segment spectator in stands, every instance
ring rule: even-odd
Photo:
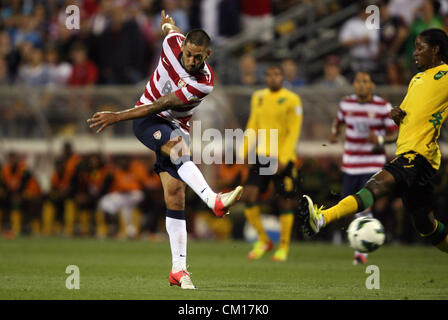
[[[448,35],[448,13],[444,15],[443,18],[443,29]]]
[[[134,238],[138,235],[138,230],[133,220],[133,213],[136,208],[143,199],[144,195],[140,189],[140,185],[138,179],[131,170],[130,165],[130,160],[127,156],[122,156],[117,159],[115,167],[113,171],[113,178],[110,184],[109,192],[102,197],[99,201],[99,209],[108,214],[114,216],[119,219],[123,219],[125,228],[124,233],[120,233],[119,236],[123,237]]]
[[[82,215],[88,217],[90,221],[91,214],[94,213],[95,217],[96,227],[95,233],[97,237],[102,238],[106,237],[108,233],[106,219],[103,211],[97,210],[98,200],[108,192],[108,187],[112,178],[112,174],[110,169],[100,154],[93,154],[87,157],[83,170],[81,183],[84,197],[79,200],[84,200],[80,204]],[[86,228],[85,233],[88,233],[90,228]],[[90,227],[89,220],[86,224]]]
[[[7,85],[9,84],[8,69],[7,63],[5,59],[4,58],[0,56],[0,85]]]
[[[287,59],[283,61],[282,61],[281,65],[284,75],[284,82],[283,86],[288,89],[292,89],[295,87],[301,87],[305,85],[306,83],[304,79],[299,76],[299,67],[297,63],[292,59]]]
[[[64,202],[64,234],[67,236],[73,236],[75,229],[76,212],[75,197],[79,187],[77,184],[79,171],[79,167],[82,157],[73,151],[73,145],[69,142],[65,142],[63,148],[63,152],[59,159],[62,163],[63,168],[60,187],[58,191],[60,192]]]
[[[199,27],[203,28],[208,33],[215,44],[219,44],[229,37],[237,35],[240,31],[240,6],[238,0],[211,0],[207,1],[200,1],[198,12],[199,12]]]
[[[408,34],[407,27],[405,21],[399,16],[391,15],[388,8],[389,0],[382,0],[380,4],[380,35],[381,47],[380,49],[382,60],[385,56],[395,58],[399,54],[404,53],[404,44],[407,38]]]
[[[238,78],[235,84],[246,85],[261,85],[263,82],[260,75],[256,60],[251,54],[246,54],[240,57],[238,64],[239,64],[238,72],[239,70]]]
[[[414,74],[417,70],[414,61],[413,50],[414,52],[414,43],[416,39],[418,34],[423,31],[430,28],[442,28],[443,26],[441,17],[438,14],[440,7],[439,1],[433,0],[425,0],[421,6],[418,11],[417,19],[413,22],[410,28],[408,40],[407,39],[406,52],[407,56],[408,66],[411,70],[411,71],[416,71],[410,73]]]
[[[155,162],[155,158],[153,155],[145,162],[138,158],[131,159],[130,170],[139,182],[140,188],[144,194],[144,200],[139,204],[139,208],[142,214],[142,225],[141,223],[142,232],[149,233],[147,235],[151,241],[160,238],[159,231],[160,220],[165,218],[165,205],[163,201],[163,191],[161,182],[159,176],[154,172],[153,167]]]
[[[39,21],[37,17],[31,16],[22,15],[20,21],[19,28],[11,30],[12,34],[13,45],[16,46],[20,45],[23,42],[31,42],[34,47],[42,47],[42,37],[41,33],[37,29]]]
[[[51,173],[50,182],[50,189],[47,197],[47,201],[44,207],[42,215],[43,223],[43,235],[48,236],[53,235],[56,229],[61,229],[64,223],[64,219],[65,205],[66,196],[64,190],[63,178],[64,174],[64,162],[60,159],[55,161],[54,171]]]
[[[0,57],[4,58],[7,65],[7,69],[8,77],[11,83],[13,83],[17,75],[20,61],[20,54],[17,49],[13,49],[11,43],[10,38],[7,32],[3,31],[4,32],[0,32]]]
[[[49,84],[57,86],[62,86],[67,84],[68,80],[72,73],[72,66],[67,62],[61,62],[59,58],[59,54],[55,48],[48,48],[45,53],[45,58],[49,74]]]
[[[29,86],[44,86],[48,84],[50,79],[49,70],[43,62],[43,54],[42,49],[36,48],[30,48],[29,51],[28,56],[25,57],[26,61],[23,65],[19,67],[19,72],[18,79],[19,83]]]
[[[190,25],[187,13],[184,8],[180,5],[178,0],[162,0],[162,9],[165,10],[166,14],[173,18],[175,22],[177,27],[183,32],[188,32],[190,29]],[[154,15],[153,20],[154,24],[154,28],[160,38],[160,23],[161,19],[159,11],[158,13]]]
[[[80,43],[76,43],[73,47],[71,51],[71,55],[73,64],[71,74],[68,80],[68,84],[72,86],[79,86],[92,85],[96,83],[98,78],[98,70],[96,66],[92,61],[88,59],[87,54],[87,50],[85,46]]]
[[[324,76],[323,80],[318,83],[318,84],[329,88],[342,87],[350,85],[346,78],[341,74],[340,61],[339,57],[334,55],[326,56],[324,67]]]
[[[369,15],[365,11],[365,7],[361,4],[357,15],[345,22],[340,31],[339,38],[340,44],[349,51],[349,53],[351,64],[351,70],[353,74],[361,70],[366,71],[371,73],[376,71],[377,67],[377,58],[380,48],[380,37],[379,30],[372,28],[373,29],[368,29],[365,22]]]
[[[41,208],[41,191],[38,182],[33,176],[24,160],[15,152],[9,152],[7,160],[2,167],[1,176],[5,186],[7,203],[6,210],[9,214],[10,227],[10,234],[13,238],[23,232],[29,234],[33,233],[35,234],[39,233],[39,224]]]
[[[380,2],[380,42],[381,40],[380,53],[381,58],[380,61],[383,70],[387,70],[387,83],[391,85],[402,85],[404,80],[399,62],[399,57],[402,56],[405,51],[405,42],[408,36],[408,29],[406,24],[400,16],[390,15],[388,4],[391,2],[388,0],[384,0]]]
[[[241,9],[242,13],[241,17],[242,27],[242,31],[253,34],[259,34],[258,38],[260,41],[265,43],[273,39],[273,32],[274,20],[273,13],[272,0],[261,0],[257,1],[249,0],[241,0]]]
[[[425,0],[390,0],[390,2],[388,5],[389,12],[391,16],[397,16],[401,17],[408,27],[410,26],[414,21],[419,8]]]
[[[147,75],[143,73],[145,70],[145,43],[139,27],[136,21],[127,17],[127,12],[124,6],[117,6],[112,8],[110,23],[104,32],[97,39],[92,49],[95,52],[97,65],[100,71],[99,83],[104,84],[134,84],[141,80]]]
[[[49,35],[53,37],[51,40],[51,45],[55,47],[58,52],[61,61],[69,61],[71,57],[70,58],[72,48],[76,42],[76,37],[73,32],[66,27],[64,23],[54,23],[51,27],[54,31]]]
[[[387,74],[387,84],[391,86],[401,86],[405,85],[404,73],[401,67],[400,68],[400,64],[394,61],[389,61],[386,66]]]

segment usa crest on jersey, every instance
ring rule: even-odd
[[[157,130],[157,131],[153,133],[153,137],[157,140],[160,140],[162,135],[161,131],[159,130]]]

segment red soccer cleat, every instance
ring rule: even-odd
[[[367,254],[359,253],[360,252],[355,252],[354,256],[353,265],[366,264],[367,260]]]
[[[184,270],[174,273],[173,273],[171,269],[169,276],[169,278],[170,286],[176,285],[181,287],[183,289],[196,289],[196,288],[193,284],[190,277],[191,275],[188,271]]]
[[[227,193],[221,193],[217,194],[215,201],[215,204],[213,210],[216,216],[220,217],[224,217],[226,215],[230,213],[229,209],[235,202],[236,201],[240,199],[243,191],[243,187],[241,186],[236,187],[234,190]]]

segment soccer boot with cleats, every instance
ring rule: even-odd
[[[318,233],[321,227],[322,215],[321,210],[322,212],[323,207],[318,208],[313,202],[309,196],[305,195],[299,200],[299,215],[303,218],[302,232],[308,236],[312,236]]]
[[[280,249],[277,249],[271,259],[274,261],[283,262],[287,260],[288,256],[288,250],[281,248],[283,249],[278,248]]]
[[[214,206],[213,211],[217,217],[224,217],[224,216],[229,214],[230,213],[229,209],[236,201],[240,199],[243,191],[243,187],[242,186],[238,186],[238,187],[231,191],[226,193],[218,193],[216,196],[215,202]]]
[[[250,251],[248,255],[248,259],[252,260],[256,260],[261,258],[265,253],[272,250],[273,248],[274,247],[272,242],[271,241],[265,242],[261,241],[257,241],[254,246],[254,248]]]
[[[359,252],[355,252],[354,254],[353,265],[357,265],[366,264],[367,262],[367,254],[364,254]]]
[[[193,284],[191,279],[191,275],[188,271],[184,270],[175,273],[171,270],[169,277],[170,286],[171,286],[175,285],[180,287],[183,289],[196,289],[196,288]]]

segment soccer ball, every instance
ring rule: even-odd
[[[360,252],[364,253],[368,253],[374,251],[380,247],[384,243],[385,239],[385,235],[384,228],[379,220],[371,217],[361,217],[352,221],[347,230],[348,239],[351,247]]]

